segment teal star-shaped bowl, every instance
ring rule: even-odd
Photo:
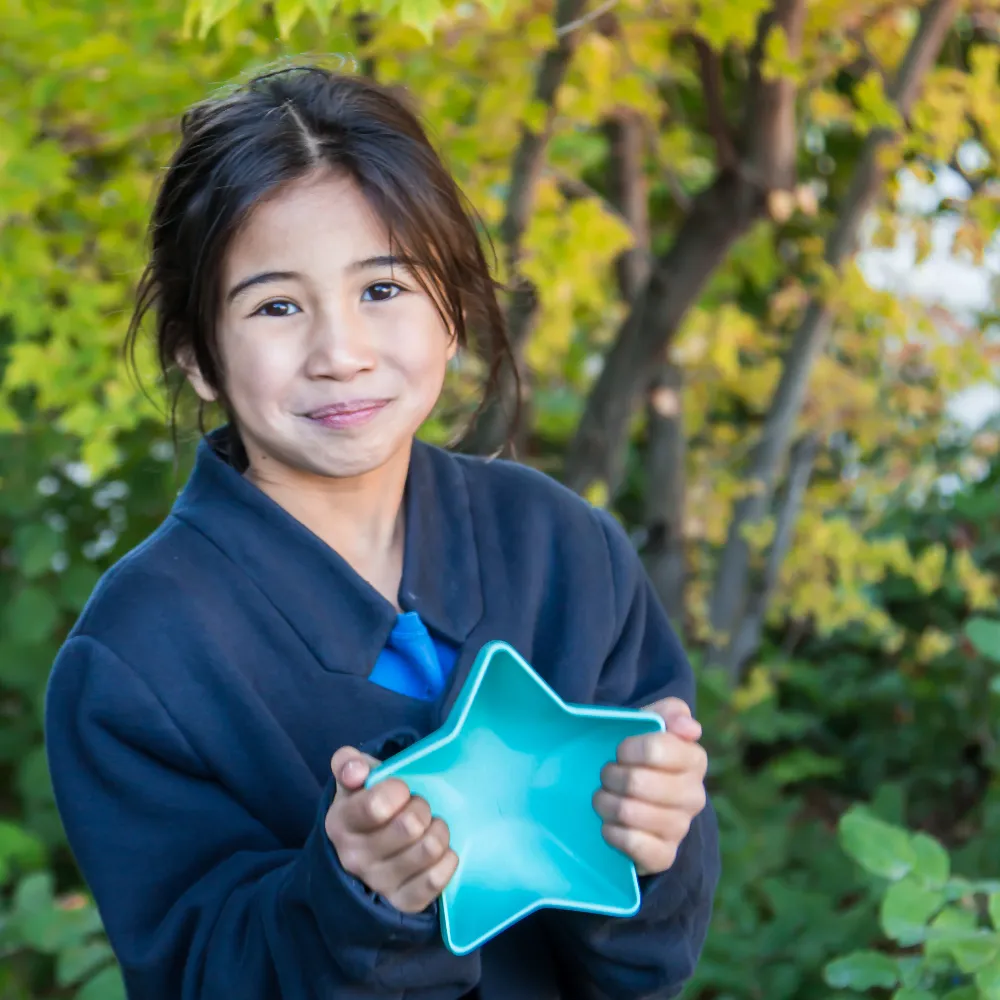
[[[608,915],[631,916],[641,903],[636,869],[629,858],[603,840],[602,821],[591,804],[604,764],[615,759],[618,743],[630,736],[664,730],[663,720],[652,712],[566,704],[512,647],[496,640],[483,647],[444,726],[376,768],[368,778],[368,788],[390,777],[402,779],[412,793],[426,798],[433,813],[447,822],[459,864],[440,901],[442,933],[448,949],[457,955],[467,954],[512,924],[544,906]]]

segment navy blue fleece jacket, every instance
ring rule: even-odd
[[[514,464],[455,456],[424,444],[415,445],[405,494],[407,537],[400,599],[457,658],[439,698],[415,698],[369,679],[397,619],[396,611],[334,552],[227,463],[217,433],[201,442],[193,474],[162,527],[106,573],[56,659],[47,692],[46,739],[56,799],[76,859],[96,898],[133,1000],[361,1000],[558,1000],[665,998],[675,995],[691,973],[704,940],[718,873],[717,830],[711,807],[696,818],[671,871],[642,880],[643,907],[634,918],[608,918],[556,910],[539,911],[469,956],[456,958],[444,948],[434,911],[404,916],[344,872],[325,838],[323,819],[333,794],[329,760],[337,747],[354,744],[383,759],[442,724],[482,644],[495,638],[509,642],[570,702],[639,707],[669,694],[693,701],[692,672],[627,538],[612,519],[537,472]]]

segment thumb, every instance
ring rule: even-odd
[[[342,747],[336,751],[331,760],[331,769],[339,788],[349,792],[358,790],[363,786],[373,767],[379,762],[354,747]]]

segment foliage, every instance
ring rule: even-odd
[[[825,981],[833,988],[865,992],[874,988],[892,989],[897,1000],[921,1000],[941,996],[993,1000],[1000,995],[1000,880],[973,880],[951,876],[949,854],[937,840],[923,833],[914,834],[874,817],[861,807],[854,807],[840,819],[840,838],[845,849],[867,871],[890,881],[880,899],[879,922],[883,936],[895,945],[895,954],[868,949],[855,951],[830,962],[825,969]]]
[[[749,487],[740,470],[772,403],[789,341],[817,295],[835,311],[828,349],[816,361],[796,428],[823,442],[766,617],[765,647],[741,679],[702,670],[700,710],[712,759],[711,790],[722,824],[724,872],[712,934],[690,996],[794,1000],[872,984],[933,993],[953,974],[993,997],[956,936],[905,942],[898,905],[945,895],[939,912],[958,913],[965,942],[987,940],[957,889],[1000,878],[1000,799],[995,652],[1000,539],[996,428],[964,435],[949,418],[948,400],[993,373],[998,356],[989,316],[952,314],[941,302],[877,283],[857,258],[836,274],[823,261],[823,240],[837,225],[865,139],[873,128],[906,126],[882,154],[890,177],[869,212],[870,263],[884,247],[913,245],[913,269],[954,258],[982,263],[999,218],[995,162],[1000,140],[996,4],[966,5],[904,124],[886,89],[917,29],[917,7],[903,2],[820,0],[810,3],[799,53],[780,30],[767,36],[762,73],[797,87],[796,182],[771,194],[684,314],[668,356],[683,374],[683,547],[688,570],[683,627],[696,660],[705,637],[708,600],[734,507]],[[522,445],[526,460],[557,474],[589,391],[628,310],[613,266],[625,248],[663,255],[679,240],[692,205],[720,173],[720,124],[736,138],[764,0],[603,4],[569,24],[557,24],[561,3],[283,0],[188,0],[187,4],[0,1],[0,813],[0,995],[11,1000],[120,997],[120,984],[59,828],[42,747],[41,717],[48,666],[101,572],[164,518],[191,460],[191,437],[174,450],[157,409],[127,378],[119,350],[143,253],[143,223],[182,108],[207,92],[296,54],[407,86],[417,97],[438,144],[497,245],[499,277],[529,280],[540,305],[525,352],[530,370],[530,431]],[[631,424],[621,493],[600,482],[587,496],[614,507],[644,549],[656,539],[648,489],[653,425],[641,414]],[[607,123],[619,115],[638,115],[644,125],[649,246],[612,194]],[[517,254],[506,253],[502,223],[514,193],[512,161],[526,134],[547,137]],[[481,368],[468,357],[450,380],[444,407],[424,433],[444,441],[475,396]],[[546,55],[572,42],[571,59],[550,107],[532,83]],[[922,882],[928,857],[932,835],[952,852],[948,875]],[[765,557],[777,516],[748,532],[756,561]],[[945,177],[963,196],[926,189],[916,202],[907,192]],[[868,865],[860,868],[836,845],[838,816],[847,849]],[[710,101],[704,82],[715,72],[721,89]],[[139,365],[154,385],[147,347]]]

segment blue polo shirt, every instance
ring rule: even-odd
[[[416,699],[432,701],[440,696],[452,671],[458,653],[451,644],[431,636],[417,612],[405,612],[398,615],[383,650],[379,655],[369,680],[387,689]]]

